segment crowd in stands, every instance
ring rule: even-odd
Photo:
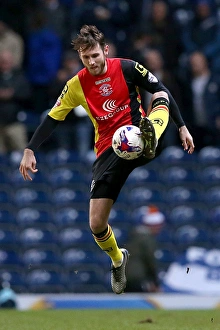
[[[65,82],[80,70],[82,66],[77,54],[72,50],[71,42],[83,24],[93,24],[103,31],[110,45],[113,56],[130,58],[139,61],[152,71],[169,88],[179,105],[184,118],[194,137],[197,151],[207,145],[220,146],[220,0],[145,0],[139,1],[129,0],[25,0],[21,2],[17,0],[6,2],[0,1],[0,98],[1,118],[0,123],[1,131],[0,152],[8,152],[23,149],[33,130],[28,125],[21,122],[18,114],[22,111],[32,113],[40,120],[55,103],[64,86]],[[60,134],[58,129],[44,148],[64,147],[78,150],[82,154],[92,149],[92,140],[91,125],[82,108],[73,110],[63,125],[66,125],[65,135]],[[166,141],[167,146],[179,144],[177,133],[173,123],[171,122],[171,129]],[[143,93],[143,103],[147,103],[149,96]],[[77,140],[83,141],[79,147]]]

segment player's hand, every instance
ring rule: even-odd
[[[22,175],[24,179],[24,180],[28,180],[32,181],[32,177],[29,175],[29,171],[34,174],[35,173],[39,170],[37,169],[36,168],[36,159],[34,155],[34,152],[30,149],[26,148],[24,151],[23,157],[20,164],[19,170]]]
[[[179,132],[180,140],[182,141],[182,145],[185,151],[188,151],[189,154],[192,154],[194,151],[195,146],[194,145],[193,139],[186,126],[183,126],[179,128]]]

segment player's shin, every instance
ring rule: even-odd
[[[102,233],[96,234],[93,233],[93,238],[94,236],[95,241],[102,250],[108,254],[111,259],[114,266],[115,267],[119,267],[121,264],[123,260],[123,255],[117,244],[114,233],[113,234],[112,228],[108,225],[107,227]]]

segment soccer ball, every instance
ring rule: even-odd
[[[112,140],[112,147],[115,153],[120,157],[127,160],[132,160],[137,158],[140,157],[143,152],[144,148],[144,143],[139,127],[132,125],[126,125],[117,129],[114,134]]]

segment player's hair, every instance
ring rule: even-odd
[[[104,34],[100,31],[99,31],[97,27],[93,25],[83,25],[81,29],[80,28],[80,32],[75,39],[73,39],[71,44],[73,45],[74,50],[80,51],[82,50],[86,50],[94,47],[98,44],[100,44],[101,48],[104,49],[105,43],[106,45]]]

